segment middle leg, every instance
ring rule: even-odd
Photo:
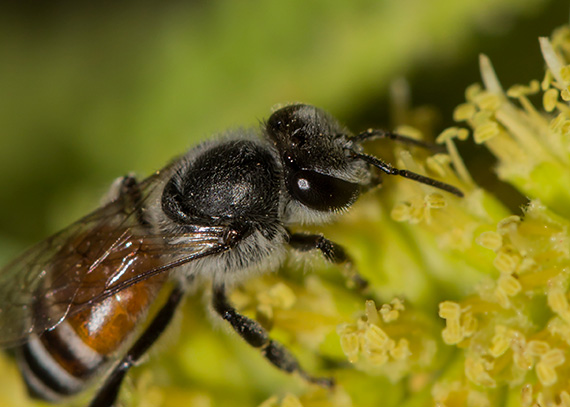
[[[288,373],[296,372],[309,382],[325,387],[331,387],[335,384],[332,379],[328,378],[313,377],[303,370],[296,359],[284,346],[270,338],[267,331],[256,321],[240,314],[229,302],[223,285],[214,287],[213,294],[213,306],[215,311],[225,320],[229,322],[232,327],[247,343],[256,348],[260,349],[262,354],[266,358],[274,365],[280,369]]]
[[[296,250],[303,251],[318,250],[322,253],[326,260],[336,264],[341,264],[345,266],[343,270],[346,278],[359,290],[365,290],[369,283],[359,274],[354,265],[352,260],[342,246],[330,240],[319,234],[295,233],[290,233],[289,238],[289,245]]]

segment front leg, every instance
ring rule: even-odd
[[[290,233],[289,238],[289,245],[296,250],[302,251],[319,250],[327,260],[335,264],[342,264],[346,266],[343,270],[345,276],[357,289],[362,290],[366,289],[368,285],[368,281],[360,275],[354,266],[352,260],[342,246],[327,239],[323,236],[318,234],[296,233]]]
[[[228,321],[234,330],[250,345],[261,350],[262,355],[266,358],[274,365],[280,369],[288,373],[296,372],[309,382],[325,387],[331,387],[335,384],[331,378],[320,378],[311,376],[302,369],[296,359],[284,346],[270,338],[267,331],[256,321],[240,314],[229,302],[225,292],[225,287],[222,285],[214,287],[213,292],[213,305],[214,309],[224,320]]]
[[[129,214],[133,214],[141,225],[148,226],[149,224],[145,216],[144,210],[142,206],[143,197],[140,184],[136,179],[134,175],[127,175],[116,179],[112,184],[107,193],[100,204],[104,205],[122,198],[125,213]]]

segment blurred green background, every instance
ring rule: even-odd
[[[410,82],[413,106],[430,105],[438,110],[434,134],[453,124],[452,109],[464,100],[465,87],[479,80],[478,53],[488,54],[504,87],[542,76],[543,69],[537,37],[550,35],[553,28],[568,22],[570,6],[567,0],[468,0],[248,1],[128,2],[120,4],[91,4],[72,2],[25,2],[0,6],[0,264],[26,247],[95,208],[112,179],[132,171],[145,176],[199,141],[226,128],[257,125],[276,103],[303,101],[329,110],[356,131],[372,126],[391,128],[395,123],[388,93],[391,82],[403,76]],[[483,150],[466,141],[462,151],[479,182],[493,190],[492,161]],[[495,191],[516,208],[521,198],[503,186]]]
[[[505,86],[539,76],[542,68],[536,36],[549,34],[553,28],[567,22],[569,6],[567,0],[448,0],[316,1],[291,0],[284,2],[248,1],[130,2],[106,5],[71,2],[25,2],[0,5],[0,261],[94,208],[112,179],[132,171],[145,176],[208,135],[232,127],[256,125],[276,103],[299,101],[315,104],[331,111],[356,131],[370,125],[391,127],[388,90],[392,80],[402,76],[410,81],[414,105],[429,104],[440,110],[439,130],[451,124],[451,109],[463,100],[464,87],[479,79],[477,57],[480,52],[490,55]]]

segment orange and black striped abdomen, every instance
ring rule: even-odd
[[[87,267],[92,269],[81,274],[81,281],[73,286],[59,283],[60,287],[71,288],[52,291],[54,295],[39,299],[35,305],[37,313],[43,318],[52,311],[57,318],[62,313],[57,304],[69,304],[70,300],[65,300],[64,296],[74,295],[66,317],[54,328],[39,335],[32,335],[20,349],[20,365],[31,394],[39,398],[55,401],[83,390],[91,378],[104,374],[126,349],[133,335],[166,281],[169,273],[163,273],[127,286],[101,300],[89,301],[105,295],[110,289],[157,265],[155,256],[141,249],[145,242],[131,238],[124,238],[117,247],[118,232],[114,232],[103,242],[113,242],[112,251],[104,244],[93,244],[93,238],[85,249],[79,244],[64,248],[69,253],[61,263],[55,263],[53,267],[63,267],[70,270]],[[105,253],[104,259],[100,260],[101,253]],[[86,242],[84,237],[79,243]]]

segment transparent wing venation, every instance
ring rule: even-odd
[[[104,206],[62,231],[39,243],[0,270],[0,346],[11,346],[24,342],[30,334],[39,334],[56,326],[64,319],[141,281],[163,283],[165,275],[172,269],[200,258],[219,253],[225,249],[223,236],[226,232],[224,227],[190,226],[181,234],[166,234],[157,232],[147,224],[141,224],[136,212],[151,204],[152,193],[161,179],[159,172],[139,184],[141,197],[138,203],[129,208],[129,199],[118,199]]]

